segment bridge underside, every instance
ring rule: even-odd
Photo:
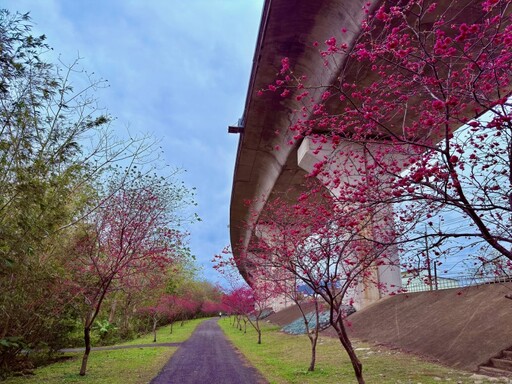
[[[230,211],[230,233],[233,252],[241,274],[251,284],[250,266],[239,258],[243,250],[249,249],[253,234],[247,228],[247,222],[253,219],[249,209],[261,213],[265,208],[265,203],[275,195],[281,195],[292,190],[299,194],[307,172],[299,168],[297,161],[297,150],[300,143],[290,144],[293,134],[289,128],[295,121],[297,113],[303,105],[294,98],[283,98],[277,93],[266,93],[262,96],[257,95],[258,90],[264,89],[274,81],[281,67],[281,58],[288,57],[295,74],[307,74],[311,84],[336,84],[341,76],[349,82],[371,83],[372,75],[370,69],[353,62],[342,63],[343,73],[326,68],[314,42],[322,43],[333,36],[350,44],[354,44],[360,33],[360,23],[364,16],[363,8],[367,1],[355,0],[308,1],[294,0],[266,0],[264,7],[245,107],[241,121],[240,137],[235,168]],[[443,7],[450,5],[450,10],[463,19],[474,13],[474,6],[472,0],[462,0],[438,6],[440,12],[444,11]],[[328,107],[334,111],[344,107],[340,101]],[[380,0],[372,4],[370,13],[384,2]],[[312,97],[320,100],[321,95],[313,92]],[[401,127],[401,123],[397,121],[396,127]],[[249,208],[246,201],[253,202]],[[291,192],[291,200],[296,196]],[[342,34],[342,28],[347,30]]]

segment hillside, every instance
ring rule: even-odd
[[[352,337],[418,354],[454,367],[475,371],[479,365],[506,348],[512,346],[512,301],[503,297],[512,292],[512,283],[505,284],[492,284],[466,288],[404,294],[390,297],[349,316],[349,332]],[[324,333],[336,337],[331,328]],[[287,309],[287,316],[294,310]],[[279,314],[273,315],[278,318]]]

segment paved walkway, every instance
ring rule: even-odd
[[[217,319],[211,319],[200,324],[190,338],[183,343],[158,375],[152,380],[150,384],[166,384],[170,383],[179,384],[263,384],[268,383],[256,369],[249,365],[226,338],[217,323]]]

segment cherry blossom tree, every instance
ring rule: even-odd
[[[150,319],[152,324],[153,342],[157,342],[157,327],[160,322],[165,319],[169,317],[169,309],[168,304],[166,301],[167,297],[161,296],[156,305],[152,306],[143,307],[138,310],[140,314]]]
[[[344,200],[358,202],[369,188],[382,191],[374,196],[377,201],[402,204],[396,210],[402,223],[414,221],[420,212],[437,244],[449,238],[465,238],[483,243],[511,260],[512,201],[510,100],[512,28],[510,22],[510,1],[490,0],[458,4],[421,0],[410,1],[385,2],[374,12],[367,11],[368,17],[362,22],[362,33],[355,44],[349,45],[343,41],[344,31],[326,40],[320,53],[325,59],[326,70],[335,71],[340,82],[326,86],[315,84],[306,77],[293,72],[293,64],[284,58],[281,75],[267,91],[281,92],[284,97],[295,97],[304,101],[303,118],[291,128],[296,132],[296,141],[308,136],[320,152],[328,149],[312,174],[321,176],[330,189],[342,188]],[[439,228],[437,217],[456,211],[471,222],[471,228],[465,232]],[[366,176],[358,181],[348,174],[343,159],[356,158],[361,166],[355,166]],[[313,89],[324,88],[320,103],[313,98]]]
[[[269,253],[268,250],[269,244],[265,243],[260,249],[265,251],[267,255],[271,254],[272,262],[268,262],[266,257],[259,257],[257,253],[252,259],[253,268],[252,272],[260,286],[264,280],[268,292],[272,292],[271,299],[288,305],[293,304],[297,307],[302,317],[306,335],[310,341],[311,353],[311,357],[308,371],[314,371],[316,362],[316,349],[321,325],[320,320],[320,314],[324,307],[319,301],[319,295],[314,291],[306,297],[298,291],[297,283],[301,284],[303,282],[295,276],[295,273],[291,273],[289,269],[290,265],[287,263],[285,258],[281,259],[276,253],[276,249]],[[264,232],[268,231],[270,223],[266,222]],[[311,304],[313,304],[313,311],[311,311]],[[284,265],[280,264],[284,261]]]
[[[240,280],[240,276],[236,269],[236,263],[231,256],[230,250],[226,247],[220,255],[215,255],[213,260],[214,268],[224,275],[230,286],[230,290],[223,295],[222,302],[231,314],[235,315],[239,329],[241,329],[240,321],[248,322],[255,330],[257,334],[257,343],[261,345],[262,339],[262,333],[260,321],[269,309],[271,299],[275,296],[275,291],[273,285],[263,280],[257,282],[250,285]]]
[[[241,303],[237,301],[238,296],[242,296],[235,292],[237,289],[231,289],[223,295],[222,299],[222,303],[226,309],[227,313],[231,316],[233,316],[233,321],[232,325],[234,326],[236,325],[241,331],[241,325],[242,315],[246,310],[242,308],[244,310],[239,309]],[[248,310],[247,308],[247,312],[253,310],[254,306],[251,298],[251,302],[247,304]],[[245,303],[242,307],[245,307],[246,305]],[[242,295],[246,297],[249,295]]]
[[[222,300],[220,301],[215,301],[207,300],[202,303],[201,308],[201,312],[205,315],[210,316],[221,315],[227,313],[227,308],[223,305]]]
[[[238,328],[242,330],[241,322],[242,320],[246,323],[255,309],[255,301],[252,289],[248,286],[240,286],[231,290],[223,297],[223,303],[229,308],[229,312],[235,315]],[[261,344],[261,331],[255,328],[258,333],[258,343]]]
[[[186,234],[176,229],[179,219],[178,206],[184,202],[182,198],[182,187],[162,178],[144,176],[134,180],[130,188],[122,187],[101,205],[87,225],[83,226],[76,234],[76,240],[72,249],[74,257],[70,259],[68,267],[73,278],[71,282],[84,301],[84,340],[86,348],[82,362],[80,374],[85,375],[88,357],[91,349],[90,330],[99,313],[106,296],[112,291],[120,289],[127,284],[133,284],[137,282],[136,276],[145,276],[168,269],[175,261],[183,257],[183,249]]]
[[[250,247],[259,251],[251,260],[254,280],[271,279],[275,270],[284,271],[283,275],[293,276],[296,282],[305,285],[323,300],[328,310],[330,325],[334,328],[342,345],[349,356],[359,382],[364,382],[362,374],[362,365],[347,334],[345,319],[357,295],[374,289],[387,295],[395,292],[382,292],[393,287],[384,287],[378,280],[376,273],[378,268],[396,268],[394,241],[396,234],[393,228],[379,228],[380,239],[374,239],[376,213],[357,205],[341,205],[338,199],[320,188],[303,195],[293,204],[283,196],[273,198],[266,208],[254,230],[257,238]],[[314,347],[312,343],[312,357],[314,357]]]
[[[275,249],[269,252],[268,248],[272,246],[264,242],[258,253],[252,253],[250,259],[244,258],[238,262],[246,263],[250,263],[252,280],[251,281],[253,290],[257,290],[260,287],[264,287],[265,297],[267,298],[266,305],[276,301],[281,305],[283,301],[295,304],[299,310],[304,321],[305,329],[311,345],[311,358],[308,371],[314,371],[316,359],[316,348],[320,327],[319,316],[322,306],[318,301],[318,295],[313,292],[312,300],[304,299],[297,291],[297,279],[295,275],[296,269],[292,272],[289,271],[290,266],[284,258],[275,257]],[[228,266],[234,269],[237,263],[233,258],[229,248],[226,248],[222,255],[215,256],[214,261],[217,269],[225,270]],[[231,294],[226,296],[227,304],[230,308],[235,308],[240,300],[236,295]],[[312,301],[314,305],[314,321],[305,308],[309,308]],[[279,217],[279,212],[275,211],[276,205],[269,208]],[[260,257],[261,251],[267,256]],[[269,227],[268,221],[265,226],[268,231]],[[314,327],[310,326],[311,322],[315,323]],[[260,237],[261,235],[261,225],[260,227]],[[259,243],[254,247],[259,247]],[[269,256],[272,261],[268,261]],[[230,304],[232,300],[235,304]],[[255,306],[251,304],[251,308]]]
[[[316,362],[316,350],[320,328],[320,314],[324,307],[319,301],[319,296],[314,290],[310,296],[305,298],[298,291],[297,283],[302,283],[301,279],[298,279],[289,269],[291,267],[286,258],[280,258],[278,250],[274,248],[273,244],[264,243],[259,248],[259,252],[252,255],[251,262],[252,268],[251,273],[257,283],[256,286],[265,286],[269,300],[280,303],[284,302],[289,305],[294,304],[301,314],[306,334],[310,342],[311,352],[311,357],[308,371],[314,371]],[[269,230],[269,222],[265,222],[265,232]],[[261,257],[260,252],[264,252],[266,256]],[[311,304],[313,304],[313,311],[311,311]],[[275,210],[275,205],[270,208]],[[268,261],[269,256],[272,261]],[[272,251],[268,250],[272,247]]]
[[[175,300],[175,305],[176,311],[178,315],[177,317],[180,321],[181,326],[183,326],[186,320],[193,319],[199,312],[202,304],[203,303],[191,295],[186,295],[179,297]]]
[[[316,178],[337,199],[334,210],[325,212],[351,212],[344,220],[351,224],[318,226],[317,235],[295,244],[306,244],[298,253],[316,249],[306,270],[316,270],[333,257],[326,256],[333,250],[344,253],[349,264],[365,253],[373,264],[393,241],[398,246],[429,237],[437,247],[452,238],[464,239],[471,244],[479,243],[495,251],[496,256],[512,260],[512,178],[511,174],[512,140],[510,109],[512,34],[510,0],[487,0],[455,3],[426,0],[382,1],[376,7],[369,2],[356,41],[349,41],[346,27],[342,26],[321,45],[313,42],[324,59],[325,71],[331,71],[336,81],[331,84],[315,84],[316,77],[294,71],[292,62],[285,57],[275,83],[259,93],[278,92],[283,98],[292,97],[304,104],[291,128],[295,135],[290,145],[308,144],[317,161],[309,175]],[[469,230],[443,228],[443,217],[454,211],[471,222]],[[423,222],[430,230],[418,235],[408,229]],[[336,280],[320,288],[342,290],[346,283]],[[353,363],[359,382],[363,382],[360,366],[354,358]],[[283,235],[274,230],[273,249]],[[367,225],[369,217],[381,227],[376,232],[374,225]],[[337,330],[341,340],[345,338],[341,325]],[[331,269],[348,264],[338,260]],[[286,247],[282,247],[278,260],[286,253]],[[345,282],[355,276],[348,271]],[[316,277],[303,273],[313,283]],[[388,230],[395,233],[385,239]]]

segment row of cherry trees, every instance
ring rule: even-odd
[[[210,313],[220,298],[218,290],[187,273],[195,266],[187,244],[186,224],[197,219],[192,211],[194,193],[179,180],[179,170],[163,173],[154,142],[150,137],[115,137],[111,117],[99,106],[94,92],[107,85],[81,69],[79,60],[68,66],[49,62],[50,49],[43,36],[32,36],[30,16],[0,10],[0,378],[8,370],[29,364],[26,351],[55,351],[71,342],[76,329],[82,327],[85,352],[80,373],[85,375],[95,329],[100,325],[102,335],[117,329],[124,336],[139,330],[137,325],[145,322],[143,311],[166,304],[169,312],[165,321],[183,320],[205,312]],[[86,85],[75,89],[72,83]]]
[[[358,383],[364,383],[362,366],[347,336],[344,308],[362,289],[393,290],[392,286],[382,286],[376,277],[386,269],[400,267],[397,253],[414,256],[420,263],[402,259],[402,268],[419,274],[427,262],[424,241],[442,252],[452,248],[444,244],[456,239],[458,253],[467,246],[477,250],[476,267],[486,270],[490,264],[497,273],[510,273],[512,264],[512,130],[509,98],[512,76],[511,0],[489,0],[474,2],[438,2],[430,0],[383,1],[377,8],[370,1],[365,5],[360,34],[354,42],[347,40],[354,34],[343,26],[322,44],[313,43],[324,59],[324,70],[337,80],[332,84],[318,84],[315,76],[295,72],[293,62],[285,57],[275,82],[259,92],[260,96],[291,98],[303,104],[293,118],[291,145],[309,145],[309,153],[317,159],[304,183],[304,194],[296,191],[263,197],[266,204],[263,214],[258,211],[247,221],[253,238],[237,257],[236,262],[245,264],[249,282],[255,292],[273,291],[276,298],[300,284],[307,286],[324,301],[330,311],[330,322],[351,360]],[[470,223],[463,230],[443,225],[454,214]],[[256,208],[262,202],[252,202]]]
[[[210,283],[197,278],[194,266],[190,265],[175,265],[168,279],[160,280],[151,287],[152,297],[150,300],[146,300],[143,305],[139,305],[136,310],[137,314],[141,317],[149,320],[151,324],[151,330],[154,336],[154,343],[157,339],[157,326],[165,324],[170,324],[170,330],[172,334],[174,324],[179,321],[182,325],[184,321],[197,317],[212,316],[216,316],[226,311],[223,301],[224,294],[221,288]]]

